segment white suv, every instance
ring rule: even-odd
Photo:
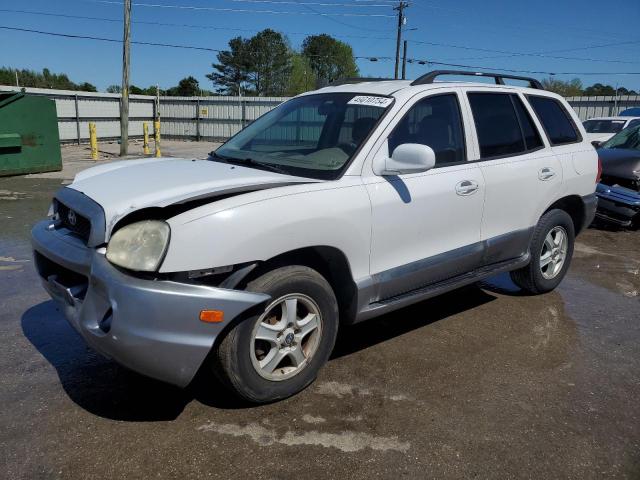
[[[259,403],[291,396],[311,383],[330,355],[340,326],[377,316],[501,272],[510,271],[514,282],[530,295],[550,291],[558,285],[570,265],[575,235],[592,221],[596,204],[595,190],[599,167],[597,155],[575,114],[560,96],[543,91],[535,79],[529,89],[504,85],[505,75],[473,73],[494,78],[497,84],[433,82],[438,75],[467,72],[433,72],[414,81],[358,81],[334,85],[293,98],[251,124],[204,160],[162,158],[119,162],[85,170],[55,196],[50,218],[35,225],[32,234],[37,268],[49,293],[61,306],[70,322],[93,348],[135,371],[184,387],[205,364],[242,397]]]

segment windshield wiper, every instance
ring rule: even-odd
[[[278,173],[288,175],[288,172],[282,168],[270,163],[266,162],[262,162],[249,157],[244,159],[228,158],[223,159],[228,163],[237,164],[250,167],[252,166],[261,169],[267,170]]]

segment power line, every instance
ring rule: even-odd
[[[508,58],[523,56],[531,56],[541,58],[547,58],[605,63],[636,64],[640,62],[573,57],[555,56],[549,54],[597,48],[601,48],[624,45],[640,44],[640,40],[610,43],[566,49],[561,49],[544,52],[517,52],[443,43],[418,40],[411,40],[412,43],[426,45],[475,51],[503,53],[508,55],[473,57],[464,57],[452,59],[450,61],[478,60]],[[55,13],[51,12],[38,12],[25,10],[7,9],[0,9],[0,12],[4,12],[63,18],[121,23],[121,19],[102,17],[97,17]],[[257,32],[257,29],[246,29],[223,27],[218,27],[210,25],[201,25],[132,20],[133,24],[201,29],[220,30],[220,31]],[[346,38],[360,38],[386,40],[395,38],[388,36],[379,36],[375,37],[362,35],[351,35],[346,34],[334,36]],[[320,33],[306,32],[285,32],[288,35],[317,35]]]
[[[410,63],[417,63],[465,68],[477,70],[488,70],[518,73],[553,75],[640,75],[640,72],[558,72],[526,70],[470,65],[449,63],[434,60],[420,59],[413,58],[406,60]],[[0,29],[60,37],[76,39],[84,39],[116,43],[123,43],[120,39],[53,32],[0,25]],[[170,44],[164,43],[137,41],[131,41],[131,44],[197,50],[221,53],[223,50],[191,45]],[[355,59],[374,61],[385,60],[391,60],[393,57],[385,56],[354,56]],[[324,55],[310,55],[312,56],[326,58],[333,58],[332,56]]]
[[[255,13],[281,15],[313,15],[329,17],[366,17],[389,18],[395,18],[395,15],[367,13],[336,13],[314,12],[287,11],[273,10],[266,10],[244,9],[216,7],[201,6],[179,5],[141,3],[140,3],[134,3],[134,7],[160,8],[167,9],[176,9],[198,11],[210,11],[234,13]],[[113,5],[122,5],[122,1],[104,0],[80,0],[84,2]],[[300,3],[297,5],[305,5]]]
[[[629,45],[640,44],[640,40],[634,40],[630,41],[626,41],[602,44],[560,49],[549,50],[536,52],[520,53],[516,52],[505,55],[474,57],[462,57],[450,60],[475,60],[492,59],[511,58],[519,56],[545,56],[549,58],[555,58],[548,55],[554,53],[560,53],[587,50],[598,48],[615,47]],[[607,60],[595,60],[601,62],[607,62]],[[580,59],[578,58],[567,57],[571,59]]]
[[[361,8],[388,8],[389,5],[385,4],[366,4],[340,3],[312,2],[301,2],[294,0],[229,0],[233,2],[244,3],[258,3],[294,5],[304,5],[325,6],[338,7]]]
[[[482,48],[478,47],[473,47],[451,44],[444,44],[432,42],[416,40],[412,40],[413,43],[452,48],[468,50],[508,54],[506,57],[491,57],[469,58],[464,58],[460,60],[477,59],[500,58],[507,58],[517,56],[530,56],[542,58],[584,61],[604,63],[639,64],[640,62],[627,61],[621,60],[614,60],[598,59],[578,57],[571,57],[550,55],[542,53],[537,53],[517,52]],[[640,43],[639,41],[632,43]]]
[[[210,25],[187,24],[181,23],[172,23],[152,21],[132,20],[132,24],[173,27],[180,27],[198,29],[255,33],[261,31],[260,29],[248,29],[225,27],[221,27]],[[0,9],[1,12],[15,13],[62,18],[110,22],[120,24],[123,20],[119,18],[99,17],[55,13],[53,12],[40,12],[24,10],[8,9]],[[379,40],[391,39],[395,37],[374,37],[367,35],[361,35],[341,34],[333,36],[340,38],[381,39]],[[325,32],[303,32],[281,31],[287,35],[302,35],[306,36],[319,35]]]

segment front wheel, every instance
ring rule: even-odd
[[[511,273],[511,277],[515,284],[527,293],[534,294],[541,294],[555,289],[563,279],[569,267],[574,247],[575,232],[573,222],[570,216],[564,210],[554,209],[544,214],[535,228],[530,245],[531,260],[528,265]]]
[[[302,390],[315,379],[319,370],[327,361],[334,345],[338,327],[338,307],[334,293],[326,280],[315,270],[302,266],[288,266],[269,271],[249,283],[246,290],[269,294],[271,299],[262,312],[242,321],[229,331],[218,347],[214,366],[216,374],[240,396],[255,403],[264,403],[288,397]]]

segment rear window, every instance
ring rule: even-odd
[[[616,133],[622,130],[627,120],[588,120],[583,122],[583,126],[588,133]]]
[[[473,115],[480,148],[481,159],[518,154],[526,150],[525,143],[514,106],[509,94],[487,93],[469,93],[468,96]]]
[[[556,100],[552,98],[536,96],[528,96],[527,98],[543,126],[552,145],[558,145],[577,142],[581,139],[566,109]]]

